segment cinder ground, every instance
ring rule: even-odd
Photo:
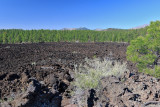
[[[129,45],[125,43],[64,43],[48,43],[26,44],[10,44],[0,45],[0,106],[5,107],[58,107],[62,106],[71,107],[71,102],[72,96],[68,94],[72,90],[71,83],[75,79],[71,76],[74,71],[74,64],[77,63],[78,64],[83,62],[86,57],[90,58],[99,57],[108,57],[108,58],[120,61],[126,61],[126,47]],[[90,107],[94,106],[109,107],[127,107],[154,106],[158,106],[160,98],[160,84],[159,80],[155,78],[141,73],[137,73],[137,71],[134,64],[127,62],[128,66],[129,72],[127,72],[120,78],[112,76],[102,79],[101,82],[103,86],[101,91],[97,92],[94,90],[90,90],[87,92],[91,95],[88,97],[87,106]],[[76,104],[72,104],[72,106],[79,106]]]

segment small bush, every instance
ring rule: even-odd
[[[74,92],[73,99],[72,103],[76,103],[80,106],[84,106],[88,103],[86,103],[87,99],[87,91],[91,89],[96,89],[96,91],[100,90],[101,86],[100,84],[100,80],[104,77],[110,76],[112,75],[117,76],[117,77],[122,75],[125,71],[128,71],[126,63],[122,63],[115,61],[108,60],[106,59],[100,60],[100,58],[90,59],[86,58],[84,64],[76,65],[75,66],[75,77],[74,75],[75,81],[74,80],[73,84],[75,87]]]
[[[121,64],[121,63],[116,61],[106,60],[107,59],[100,60],[100,58],[96,58],[92,60],[86,58],[85,61],[87,63],[83,64],[80,64],[78,67],[76,64],[75,73],[75,80],[74,85],[79,88],[84,89],[90,89],[94,88],[92,89],[98,88],[99,82],[101,78],[106,77],[112,75],[116,76],[120,76],[125,71],[127,71],[127,68],[126,63]]]

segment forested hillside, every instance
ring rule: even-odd
[[[67,42],[73,42],[77,41],[82,42],[105,42],[109,41],[118,42],[129,42],[135,38],[139,36],[144,36],[147,32],[146,28],[141,28],[143,29],[131,29],[127,30],[119,29],[112,29],[105,31],[84,30],[26,30],[16,29],[0,30],[0,43],[30,43],[35,42],[33,43],[42,42],[62,42],[66,41]]]

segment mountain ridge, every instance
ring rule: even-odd
[[[124,29],[118,28],[108,28],[104,29],[98,28],[94,29],[90,29],[86,27],[81,27],[77,28],[64,28],[59,30],[87,30],[100,31],[104,31],[117,30],[122,30]],[[144,28],[148,26],[149,26],[149,24],[145,24],[143,25],[142,25],[131,28],[129,29],[139,29]]]

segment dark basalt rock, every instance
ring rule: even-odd
[[[106,58],[121,61],[121,62],[126,61],[126,47],[129,45],[125,43],[74,43],[61,42],[63,43],[45,43],[23,44],[1,44],[0,53],[0,106],[9,107],[19,107],[17,106],[26,107],[45,106],[58,107],[62,106],[65,107],[74,106],[78,106],[75,104],[71,104],[72,96],[68,94],[75,88],[70,85],[73,80],[74,76],[74,64],[78,64],[83,63],[86,57],[91,58],[95,57]],[[160,84],[159,80],[153,77],[146,75],[142,73],[138,73],[134,63],[127,62],[127,64],[129,71],[125,73],[120,77],[111,76],[103,78],[101,81],[102,87],[99,91],[95,90],[87,90],[85,94],[89,96],[88,97],[86,103],[90,107],[94,106],[111,107],[119,106],[121,107],[142,106],[146,106],[157,104],[158,106],[160,99]],[[9,48],[5,48],[8,46]]]

